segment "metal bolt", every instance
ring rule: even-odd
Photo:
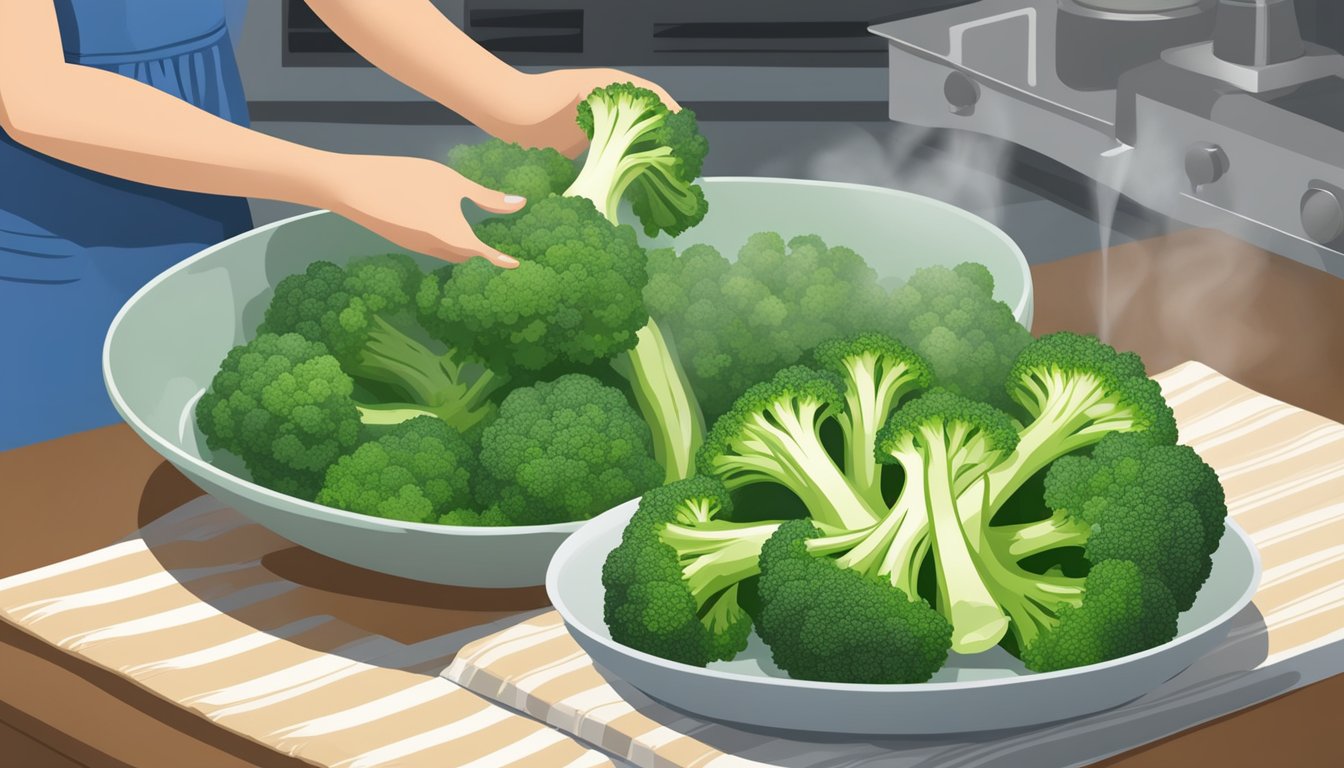
[[[1192,145],[1187,151],[1185,157],[1185,172],[1194,189],[1219,181],[1230,169],[1230,161],[1225,151],[1219,145],[1204,142]]]
[[[977,82],[961,71],[952,71],[946,79],[944,86],[944,94],[952,113],[960,115],[969,115],[973,113],[974,109],[980,98],[980,87]]]
[[[1301,202],[1301,217],[1304,233],[1320,245],[1329,245],[1344,236],[1344,205],[1335,191],[1318,186],[1312,186],[1304,195]]]

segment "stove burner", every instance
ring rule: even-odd
[[[1344,76],[1344,55],[1301,40],[1293,0],[983,0],[970,5],[876,26],[871,31],[890,39],[890,110],[893,121],[982,132],[1032,149],[1159,213],[1192,225],[1220,228],[1260,246],[1344,277]]]

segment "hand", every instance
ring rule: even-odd
[[[323,206],[410,250],[454,263],[480,256],[500,267],[511,268],[518,266],[518,261],[489,247],[478,239],[461,211],[462,202],[467,199],[491,213],[511,213],[520,210],[527,202],[522,198],[489,189],[468,180],[442,164],[425,159],[385,156],[341,155],[332,164],[332,173],[320,197],[325,201]]]
[[[578,126],[576,120],[576,106],[596,88],[619,82],[629,82],[652,91],[674,112],[681,108],[663,88],[651,82],[614,69],[568,69],[526,76],[520,93],[506,94],[514,102],[501,117],[504,124],[494,128],[483,126],[500,138],[530,147],[553,147],[572,159],[588,147],[589,139]]]

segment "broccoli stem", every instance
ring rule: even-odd
[[[1056,625],[1060,608],[1064,605],[1078,606],[1082,600],[1085,579],[1067,577],[1055,574],[1034,574],[1004,563],[991,547],[978,552],[979,561],[985,571],[997,602],[1011,619],[1011,630],[1016,640],[1016,648],[1025,649],[1043,630]]]
[[[704,421],[701,408],[675,355],[657,323],[651,317],[648,324],[637,333],[637,344],[614,366],[630,383],[639,409],[650,429],[653,440],[654,458],[665,470],[664,483],[689,477],[695,473],[694,460],[704,437]]]
[[[874,460],[876,433],[884,423],[899,389],[889,377],[883,377],[875,387],[857,387],[852,384],[846,388],[847,417],[840,420],[845,436],[845,471],[858,492],[870,506],[878,510],[886,505],[881,488],[881,465]],[[850,382],[867,382],[876,380],[877,355],[859,355],[848,361],[848,375]]]
[[[938,578],[940,607],[953,626],[952,648],[959,653],[978,653],[996,646],[1008,629],[1008,619],[998,605],[985,579],[979,570],[958,511],[957,500],[953,490],[953,467],[945,437],[940,434],[925,434],[927,461],[923,480]]]
[[[464,382],[462,368],[455,360],[455,352],[438,354],[400,330],[380,316],[374,316],[374,326],[351,374],[400,387],[411,397],[412,403],[361,406],[361,417],[365,424],[396,424],[419,415],[434,414],[459,430],[466,430],[483,420],[492,410],[487,398],[500,383],[491,371],[485,370],[469,384]]]
[[[675,550],[683,569],[683,576],[700,609],[704,608],[709,598],[745,579],[759,574],[759,560],[761,548],[779,526],[778,522],[743,524],[715,521],[690,527],[675,523],[667,525],[659,534],[660,540]]]
[[[996,511],[1031,477],[1060,457],[1097,443],[1108,433],[1132,429],[1136,414],[1107,391],[1102,381],[1093,376],[1052,372],[1044,376],[1028,377],[1019,383],[1019,401],[1036,417],[1020,433],[1019,442],[1013,454],[989,472],[986,478],[989,488],[989,508]]]
[[[1017,561],[1033,555],[1063,547],[1085,545],[1091,532],[1089,526],[1063,513],[1056,512],[1052,518],[1036,522],[1005,526],[990,527],[986,531],[989,545],[996,551],[1004,553]]]
[[[729,469],[746,470],[743,477],[734,477],[731,471],[724,474],[725,484],[731,489],[759,481],[763,475],[786,487],[799,497],[817,523],[837,529],[851,531],[871,528],[879,522],[879,517],[870,509],[829,456],[817,432],[819,404],[804,404],[797,411],[786,403],[777,403],[764,414],[757,414],[746,420],[743,430],[751,447],[749,452],[741,456],[720,460]]]
[[[606,99],[594,99],[589,102],[592,108],[594,131],[586,159],[576,179],[565,192],[563,196],[572,197],[577,196],[589,199],[607,219],[616,225],[619,204],[623,194],[640,170],[626,155],[630,148],[643,135],[657,126],[663,118],[655,112],[609,104]]]

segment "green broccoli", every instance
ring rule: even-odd
[[[699,175],[709,145],[699,132],[694,112],[686,109],[672,113],[656,93],[629,83],[615,83],[595,90],[578,105],[577,123],[591,141],[583,166],[565,195],[588,198],[611,222],[616,222],[620,200],[627,196],[647,235],[653,236],[662,231],[675,236],[701,222],[708,206],[701,189],[693,183]]]
[[[552,194],[560,194],[576,180],[577,172],[574,162],[553,148],[525,148],[516,143],[510,143],[497,139],[491,139],[477,144],[459,145],[449,151],[447,161],[449,166],[468,179],[491,189],[522,196],[530,203],[539,201]]]
[[[297,333],[310,340],[322,342],[350,376],[393,386],[405,403],[366,404],[363,409],[366,423],[392,423],[422,414],[436,415],[459,429],[466,429],[486,418],[492,407],[487,398],[499,382],[490,370],[474,371],[461,360],[456,350],[433,351],[418,336],[423,334],[416,321],[414,298],[424,275],[415,261],[405,254],[389,254],[357,259],[344,268],[326,261],[313,262],[305,271],[280,280],[258,333]]]
[[[749,238],[733,263],[709,245],[690,246],[679,255],[667,248],[649,252],[649,282],[643,293],[650,312],[678,352],[707,419],[716,420],[750,386],[789,366],[804,363],[823,340],[866,332],[885,332],[890,300],[876,274],[855,252],[843,247],[828,247],[816,237],[797,237],[787,243],[776,233],[758,233]]]
[[[927,681],[946,661],[952,628],[945,619],[917,597],[878,579],[841,565],[826,555],[826,538],[810,520],[788,520],[761,546],[759,593],[760,607],[757,632],[770,648],[775,664],[795,678],[821,681],[878,684],[917,683]]]
[[[440,419],[430,416],[420,416],[401,423],[372,441],[361,444],[351,453],[340,458],[327,470],[324,483],[316,498],[317,503],[368,515],[411,522],[434,522],[441,515],[471,503],[470,487],[475,461],[474,451],[464,436]]]
[[[872,508],[879,509],[884,506],[881,465],[874,462],[876,436],[902,398],[914,391],[929,387],[932,379],[928,365],[909,348],[889,336],[875,333],[864,334],[826,341],[818,345],[814,355],[819,366],[840,375],[844,383],[845,408],[838,418],[843,431],[845,448],[844,469],[847,477]]]
[[[606,621],[615,640],[631,647],[686,664],[704,666],[712,661],[730,659],[745,648],[752,622],[739,597],[746,581],[757,574],[762,543],[777,529],[779,523],[736,524],[724,518],[732,509],[727,489],[715,479],[698,476],[647,491],[623,534],[621,544],[610,553],[603,567]]]
[[[1132,562],[1120,560],[1100,562],[1089,571],[1083,586],[1084,597],[1080,603],[1066,604],[1058,608],[1055,627],[1026,647],[1023,659],[1027,667],[1040,673],[1098,663],[1138,652],[1166,642],[1176,635],[1178,610],[1168,590],[1159,580],[1145,576],[1140,567]]]
[[[1008,620],[983,576],[973,546],[983,510],[973,507],[974,498],[960,504],[958,496],[1016,448],[1018,436],[1010,417],[990,406],[936,389],[917,398],[893,414],[878,435],[875,444],[876,455],[884,462],[899,464],[906,478],[901,497],[870,542],[909,542],[927,535],[934,555],[938,588],[937,607],[953,626],[952,649],[960,653],[977,653],[997,645],[1007,631]],[[873,547],[858,562],[884,563],[891,551]],[[911,587],[907,580],[916,572],[913,567],[895,571],[897,586]],[[894,562],[908,561],[911,553],[905,550]]]
[[[477,499],[483,506],[497,505],[502,514],[520,525],[544,524],[587,519],[617,504],[636,497],[660,482],[663,472],[652,456],[648,428],[629,404],[623,393],[589,376],[569,373],[554,380],[512,390],[502,401],[496,419],[481,432],[480,481],[476,486]]]
[[[940,385],[958,394],[1006,409],[1010,404],[1004,393],[1004,382],[1018,354],[1031,340],[1030,334],[1016,319],[1007,305],[993,298],[994,280],[988,269],[977,263],[964,263],[952,268],[928,267],[917,270],[905,283],[893,291],[880,327],[903,341],[928,361]]]
[[[1129,560],[1167,585],[1178,610],[1188,610],[1211,570],[1211,553],[1216,550],[1225,528],[1226,507],[1222,488],[1214,471],[1188,446],[1157,444],[1139,433],[1111,433],[1099,442],[1090,456],[1066,456],[1052,464],[1046,478],[1044,501],[1048,508],[1056,511],[1054,519],[995,532],[1013,537],[1008,544],[1026,555],[1033,555],[1048,524],[1058,530],[1066,518],[1091,534],[1072,542],[1084,545],[1087,561]],[[1200,531],[1200,536],[1190,536],[1189,531]]]
[[[726,523],[724,536],[740,536],[743,555],[760,547],[755,629],[781,668],[794,677],[845,682],[910,682],[928,679],[951,650],[968,655],[1001,645],[1037,672],[1100,662],[1160,644],[1175,636],[1177,615],[1191,606],[1208,573],[1226,521],[1225,499],[1216,475],[1190,448],[1177,446],[1173,413],[1135,355],[1119,353],[1092,337],[1058,333],[1032,342],[1019,353],[1005,387],[1022,421],[992,405],[936,387],[903,402],[905,394],[929,385],[930,373],[919,355],[887,336],[865,334],[818,343],[816,356],[827,372],[793,366],[748,389],[713,426],[700,453],[700,470],[735,494],[758,487],[781,488],[805,507],[805,519],[780,523],[763,545],[757,530],[739,532]],[[683,621],[657,625],[687,627],[684,615],[639,596],[645,616],[680,615]],[[628,591],[609,595],[608,618],[636,599]],[[893,502],[888,505],[879,463],[890,464]],[[658,653],[671,636],[652,634],[645,648]],[[742,563],[726,584],[752,578]],[[866,445],[872,466],[859,468]]]
[[[1031,477],[1061,457],[1094,445],[1111,432],[1143,432],[1153,443],[1174,444],[1178,436],[1173,413],[1165,401],[1158,384],[1147,377],[1141,359],[1133,353],[1120,353],[1091,336],[1059,331],[1034,341],[1021,351],[1009,374],[1006,386],[1010,398],[1025,411],[1030,420],[1021,432],[1019,451],[987,475],[988,507],[996,510]]]
[[[482,510],[465,507],[450,510],[439,517],[436,522],[441,525],[449,525],[473,527],[506,527],[518,525],[514,520],[500,510],[498,506],[489,506]]]
[[[780,485],[798,497],[818,522],[835,529],[854,530],[875,525],[879,519],[829,455],[819,434],[823,424],[845,406],[838,378],[799,365],[781,371],[770,380],[749,388],[734,404],[732,409],[716,422],[704,442],[697,465],[700,471],[718,477],[730,490],[761,483]]]
[[[357,445],[361,435],[360,413],[352,395],[355,385],[323,344],[292,334],[263,334],[247,343],[231,349],[196,406],[196,419],[210,449],[232,452],[242,460],[256,482],[279,492],[311,500],[320,488],[328,466]]]
[[[535,202],[519,215],[482,222],[476,229],[479,238],[492,247],[521,259],[516,269],[502,270],[479,258],[432,274],[422,281],[416,301],[422,323],[431,333],[494,369],[521,369],[542,378],[555,371],[581,370],[633,348],[637,332],[649,320],[641,296],[647,278],[645,253],[629,227],[614,227],[600,216],[590,201],[568,197],[551,197]]]

